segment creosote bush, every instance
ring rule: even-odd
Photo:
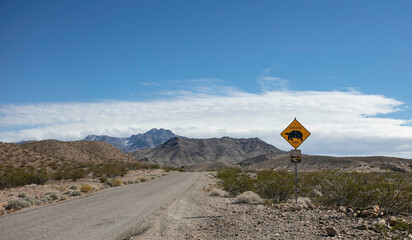
[[[222,169],[217,172],[217,177],[222,180],[219,182],[219,186],[224,190],[228,192],[232,195],[237,195],[246,191],[255,191],[254,180],[246,173],[241,172],[241,170],[237,168],[228,168],[226,169]]]
[[[10,166],[6,167],[2,167],[0,170],[0,189],[15,187],[27,185],[32,184],[43,184],[49,180],[50,176],[45,169],[36,169],[30,166],[23,168],[17,168]]]
[[[324,170],[319,172],[301,173],[298,177],[299,189],[299,196],[309,198],[315,205],[329,206],[333,207],[340,206],[350,207],[356,209],[369,209],[378,204],[381,214],[412,213],[412,182],[409,173],[365,173]],[[237,195],[246,191],[256,191],[261,197],[276,203],[286,202],[294,195],[294,175],[292,172],[268,170],[261,171],[257,173],[256,179],[236,168],[220,169],[216,175],[220,180],[219,187],[233,195]]]
[[[382,214],[395,214],[403,212],[412,212],[412,183],[408,181],[407,176],[400,173],[365,173],[351,172],[329,171],[323,171],[318,173],[311,173],[303,176],[302,185],[305,193],[311,196],[317,204],[327,206],[342,206],[351,207],[357,209],[366,209],[378,204]],[[316,176],[316,181],[313,180]]]
[[[257,191],[262,198],[270,199],[277,203],[285,202],[291,198],[295,191],[294,186],[294,177],[293,173],[282,171],[265,170],[257,173],[256,186]]]

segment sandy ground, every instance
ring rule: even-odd
[[[64,195],[69,199],[82,197],[91,193],[82,193],[81,196],[72,196],[66,192],[80,191],[81,186],[88,184],[94,188],[93,192],[100,191],[108,189],[108,186],[103,183],[101,183],[99,179],[86,178],[84,179],[80,179],[76,181],[69,180],[51,181],[44,185],[39,185],[33,184],[20,187],[0,190],[0,215],[6,214],[21,209],[6,211],[5,207],[10,200],[19,199],[18,195],[24,192],[30,197],[35,198],[39,202],[29,208],[34,208],[39,206],[57,202],[60,200],[50,201],[46,201],[44,197],[49,192],[58,192],[63,195]],[[168,174],[161,169],[156,169],[152,170],[143,170],[129,171],[128,174],[123,177],[116,177],[128,184],[134,183],[142,181],[149,181]]]
[[[203,182],[199,182],[194,188],[167,206],[152,219],[142,234],[132,240],[143,239],[202,239],[206,240],[217,239],[388,239],[376,232],[375,223],[384,220],[380,218],[365,218],[355,217],[350,213],[342,212],[332,209],[325,209],[288,204],[273,206],[268,206],[261,204],[237,204],[234,198],[214,197],[210,196],[210,190],[216,185],[216,179],[210,174],[206,174]],[[333,228],[337,231],[335,236],[328,236],[326,228]],[[412,239],[412,235],[405,235],[402,239]]]

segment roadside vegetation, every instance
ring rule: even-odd
[[[330,207],[343,207],[361,211],[373,209],[377,216],[381,216],[387,214],[412,213],[412,182],[411,175],[407,173],[369,173],[347,172],[326,170],[317,172],[300,173],[298,177],[298,182],[299,196],[308,198],[316,205]],[[295,188],[294,177],[294,173],[285,171],[264,170],[256,173],[246,173],[237,168],[221,169],[216,173],[219,180],[219,187],[226,191],[234,197],[246,191],[253,191],[268,202],[275,203],[284,203],[293,198]]]
[[[98,178],[103,182],[109,178],[121,177],[127,174],[128,170],[153,169],[160,169],[160,165],[154,164],[132,163],[117,162],[115,163],[100,163],[96,164],[88,163],[60,163],[62,164],[52,163],[42,165],[38,167],[28,166],[21,166],[17,167],[13,166],[4,166],[0,165],[0,190],[2,189],[22,186],[32,184],[43,185],[49,180],[76,180],[87,177]],[[167,168],[166,171],[170,171],[173,169]]]

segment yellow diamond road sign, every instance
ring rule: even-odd
[[[310,133],[310,132],[303,127],[295,118],[292,122],[281,134],[282,137],[287,141],[296,149],[309,137]]]

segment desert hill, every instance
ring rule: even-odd
[[[360,171],[384,171],[407,172],[412,172],[412,159],[404,159],[400,158],[379,156],[357,157],[336,157],[328,156],[306,155],[302,155],[302,162],[298,164],[298,168],[304,171],[312,171],[322,169],[337,169],[353,171],[353,170]],[[245,160],[239,163],[239,165],[248,169],[255,170],[272,168],[273,169],[294,169],[294,164],[290,162],[290,157],[289,153],[281,154],[274,154],[270,153]]]
[[[124,152],[128,152],[135,151],[140,149],[149,148],[153,148],[159,145],[164,143],[170,139],[177,136],[171,131],[164,129],[158,129],[154,128],[146,132],[147,133],[133,135],[128,138],[122,138],[112,137],[104,135],[91,135],[87,136],[84,140],[89,141],[103,141],[108,143],[116,147]]]
[[[20,145],[21,148],[45,155],[51,158],[57,159],[61,161],[68,162],[98,163],[109,162],[135,162],[136,160],[121,151],[115,147],[105,142],[97,141],[78,141],[64,142],[56,140],[44,140],[42,141],[31,142],[25,143]]]
[[[5,166],[14,166],[12,167],[29,166],[36,167],[41,165],[41,162],[45,163],[46,162],[51,162],[56,161],[54,158],[46,155],[23,148],[20,145],[11,143],[4,143],[0,142],[0,165]]]
[[[267,153],[280,154],[284,152],[258,138],[242,139],[236,139],[227,137],[206,139],[186,139],[175,137],[153,149],[144,149],[139,151],[135,151],[130,153],[135,158],[142,160],[170,166],[186,166],[196,164],[218,163],[233,164],[233,165],[246,159],[254,157]]]

